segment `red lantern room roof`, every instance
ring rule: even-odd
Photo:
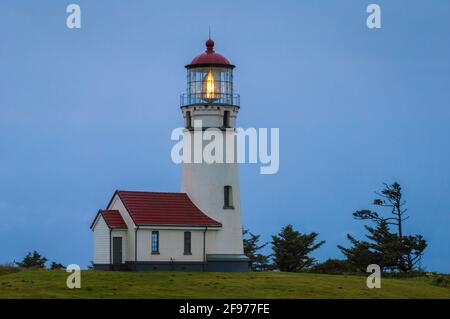
[[[190,64],[186,65],[188,69],[196,67],[213,66],[218,66],[230,68],[234,68],[235,66],[231,64],[229,60],[222,55],[214,51],[214,42],[211,38],[206,41],[206,51],[198,55],[194,58]]]

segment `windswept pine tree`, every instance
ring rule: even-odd
[[[32,252],[34,253],[29,253],[25,256],[21,262],[16,262],[16,263],[19,267],[26,268],[45,268],[45,265],[48,260],[48,259],[42,256],[36,251]]]
[[[368,265],[371,264],[377,264],[383,269],[393,269],[397,266],[397,261],[399,257],[398,236],[390,232],[387,223],[382,220],[376,227],[364,226],[368,233],[366,237],[369,241],[359,241],[349,234],[347,236],[353,247],[347,248],[342,246],[338,246],[350,264],[359,271],[365,272]]]
[[[288,225],[281,230],[281,231],[278,235],[272,236],[272,244],[274,259],[274,267],[281,271],[296,272],[311,267],[316,261],[315,259],[309,256],[309,254],[323,245],[325,241],[316,242],[318,235],[319,234],[314,232],[302,234],[294,229],[292,225]]]
[[[248,230],[243,230],[244,242],[244,253],[249,259],[249,268],[253,271],[257,271],[266,270],[270,268],[269,256],[264,255],[258,252],[269,244],[267,243],[260,244],[260,235],[256,235],[252,233]]]
[[[341,246],[337,246],[346,257],[349,263],[359,270],[364,271],[369,264],[378,264],[382,269],[399,270],[405,272],[413,270],[419,262],[427,246],[427,242],[422,235],[404,235],[404,221],[410,217],[405,215],[407,209],[405,208],[406,202],[403,198],[401,186],[397,183],[393,183],[392,185],[384,184],[384,189],[380,192],[375,193],[379,196],[373,200],[373,204],[378,207],[388,209],[390,214],[387,217],[371,210],[360,210],[353,213],[354,218],[358,220],[365,220],[375,223],[375,227],[364,225],[368,232],[366,241],[359,241],[349,234],[347,237],[353,246],[348,248]]]

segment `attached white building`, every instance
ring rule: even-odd
[[[237,163],[204,162],[198,163],[193,161],[183,163],[181,193],[138,192],[130,191],[116,191],[106,209],[98,212],[91,226],[94,234],[94,269],[169,270],[230,271],[246,271],[248,267],[248,259],[243,253],[242,224],[241,220],[239,180]],[[224,57],[214,51],[214,43],[210,38],[206,43],[207,51],[195,57],[187,67],[187,93],[181,96],[181,110],[185,121],[184,140],[184,147],[191,150],[191,154],[195,154],[193,138],[195,132],[209,128],[215,129],[217,134],[222,134],[223,142],[231,136],[235,140],[235,126],[239,105],[239,96],[233,93],[233,65]],[[206,145],[201,142],[200,146],[202,154]],[[194,125],[200,121],[203,127],[199,128]],[[237,149],[235,145],[233,158]],[[222,155],[227,158],[227,152]]]

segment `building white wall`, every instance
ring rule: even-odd
[[[94,264],[110,264],[110,231],[103,217],[100,215],[95,225],[93,230],[94,240],[94,256],[93,260]]]
[[[126,224],[128,229],[126,238],[127,237],[125,249],[125,254],[126,252],[125,258],[122,259],[125,261],[136,261],[134,256],[135,252],[134,244],[135,232],[135,225],[118,195],[115,195],[108,208],[110,210],[118,210],[120,213]]]
[[[212,127],[222,127],[223,121],[224,111],[229,111],[230,113],[229,124],[231,127],[235,127],[238,108],[234,106],[197,106],[184,107],[182,110],[184,119],[186,116],[186,112],[191,112],[192,126],[194,125],[194,120],[201,120],[203,127],[207,128]]]
[[[187,193],[191,200],[206,214],[212,218],[222,223],[222,229],[215,234],[211,234],[211,239],[207,249],[209,254],[243,254],[243,243],[240,198],[240,190],[238,168],[236,161],[233,163],[227,163],[222,163],[183,163],[182,170],[182,180],[181,191]],[[223,114],[225,110],[230,111],[230,126],[235,127],[238,108],[231,106],[191,106],[182,110],[185,117],[187,111],[191,111],[191,119],[193,125],[195,120],[202,119],[204,127],[214,127],[218,128],[222,127],[223,119]],[[224,186],[232,186],[233,209],[224,209]],[[194,141],[193,134],[196,134],[191,130],[185,130],[184,141]],[[235,133],[228,131],[221,131],[223,140],[226,141],[226,136],[231,135],[236,139]],[[191,154],[194,154],[195,142],[191,143]],[[237,144],[235,141],[234,146],[234,157],[236,156]],[[204,141],[203,146],[204,148],[210,141]],[[224,160],[226,157],[226,149],[224,148]]]
[[[206,214],[212,218],[222,223],[222,228],[216,236],[215,245],[215,251],[209,253],[220,254],[243,254],[242,223],[240,209],[240,195],[238,171],[237,164],[183,164],[182,179],[182,192],[186,192],[194,203]],[[224,187],[228,185],[232,187],[234,209],[224,209]]]
[[[138,232],[138,261],[171,261],[172,257],[174,261],[203,261],[203,230],[168,229],[153,229],[159,231],[159,254],[152,254],[151,247],[151,237],[152,229],[139,229]],[[184,255],[184,231],[191,231],[191,255]],[[208,231],[207,234],[211,233],[217,231]]]

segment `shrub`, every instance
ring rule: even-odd
[[[435,285],[443,287],[450,288],[450,275],[437,275],[432,279],[432,283]]]
[[[63,264],[55,262],[52,262],[50,268],[52,270],[60,270],[65,269],[65,266]]]
[[[341,274],[354,273],[358,271],[346,260],[333,259],[329,259],[325,261],[325,262],[314,265],[310,270],[310,272],[316,273],[329,274]]]
[[[44,269],[45,267],[45,263],[47,262],[47,258],[46,258],[42,256],[36,251],[32,252],[34,253],[29,253],[25,256],[21,262],[16,262],[17,265],[22,268],[31,268]]]

